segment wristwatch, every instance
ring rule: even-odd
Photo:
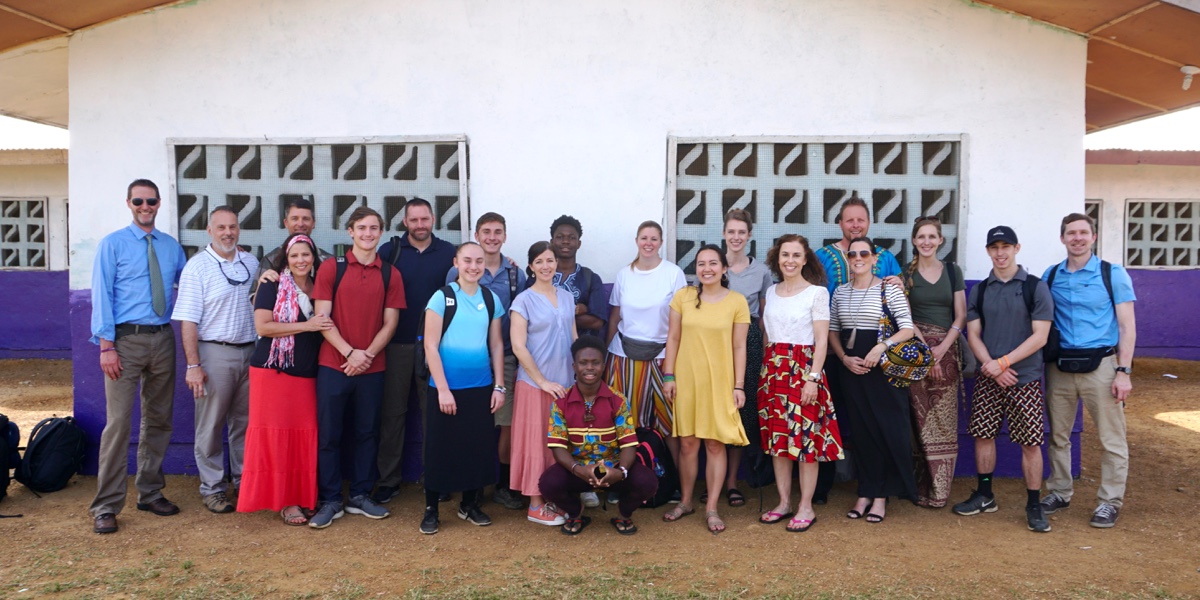
[[[1132,367],[1118,366],[1114,368],[1115,372],[1119,372],[1124,373],[1128,375],[1132,375]]]
[[[503,386],[494,386],[493,390],[502,394],[506,394],[507,393],[507,389]]]

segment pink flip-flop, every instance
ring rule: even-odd
[[[760,517],[759,521],[764,524],[773,524],[778,523],[794,515],[794,513],[790,512],[784,513],[780,513],[772,510],[765,513]]]

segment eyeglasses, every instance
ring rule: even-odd
[[[241,265],[246,272],[246,278],[240,281],[236,281],[230,278],[228,274],[225,273],[223,266],[222,261],[218,260],[217,263],[222,275],[230,285],[236,287],[244,284],[248,282],[252,276],[247,265],[239,258],[237,263]]]
[[[136,207],[140,207],[144,203],[151,207],[156,206],[159,202],[158,198],[133,198],[129,201]]]
[[[914,223],[918,223],[927,222],[940,224],[941,222],[939,218],[935,216],[919,216],[914,219]]]
[[[871,256],[875,253],[870,250],[854,251],[852,250],[845,253],[847,257],[852,259],[860,256],[864,258]]]

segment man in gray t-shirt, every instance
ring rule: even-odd
[[[979,486],[967,500],[952,507],[955,513],[966,516],[998,510],[991,483],[996,460],[995,439],[1006,416],[1008,421],[1010,439],[1022,448],[1022,468],[1027,490],[1027,520],[1030,531],[1049,532],[1050,526],[1039,500],[1042,477],[1042,459],[1044,396],[1041,385],[1043,366],[1041,350],[1045,344],[1054,314],[1053,299],[1045,283],[1016,263],[1020,246],[1015,232],[1007,226],[998,226],[988,232],[986,249],[994,267],[988,277],[970,291],[967,314],[969,347],[981,364],[972,399],[969,432],[975,439],[975,456]]]

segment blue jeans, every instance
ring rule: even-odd
[[[352,408],[352,452],[350,497],[370,494],[378,477],[377,458],[380,411],[383,395],[385,373],[381,372],[350,377],[335,369],[320,366],[317,377],[318,466],[318,501],[325,502],[342,500],[342,438],[347,410]]]

